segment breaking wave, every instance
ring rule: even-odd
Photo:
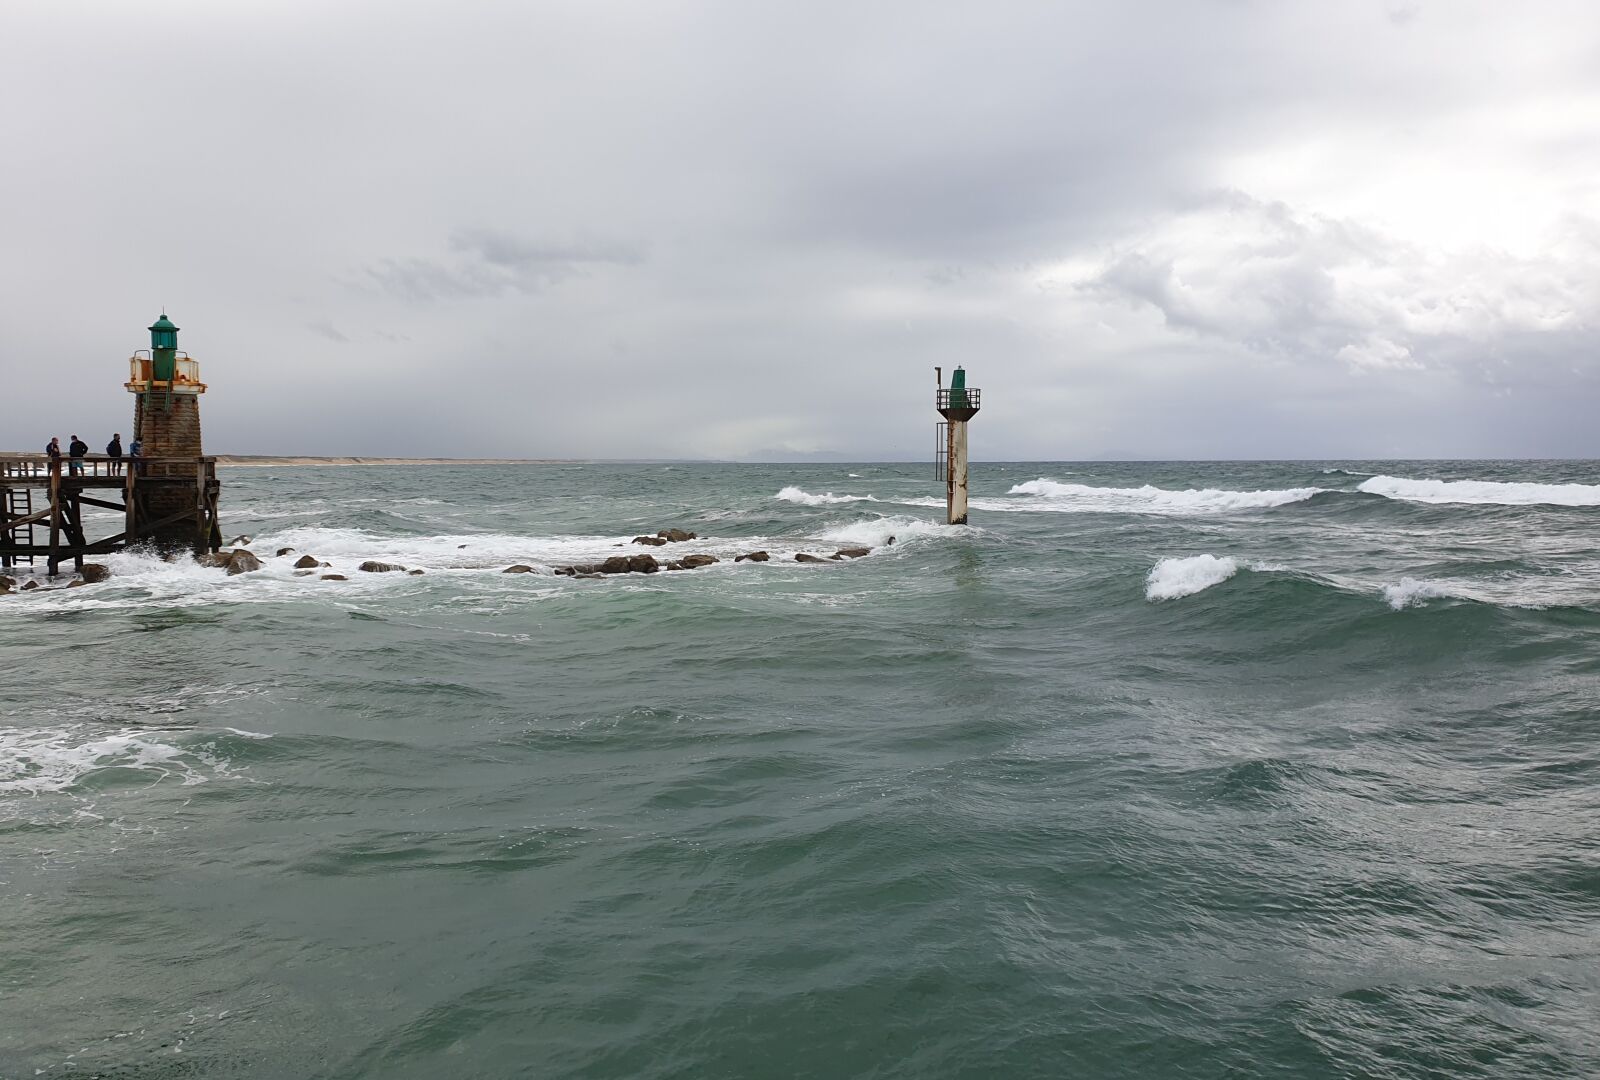
[[[796,486],[786,486],[773,497],[779,500],[803,505],[814,506],[838,504],[868,501],[873,502],[877,501],[872,495],[861,496],[835,495],[830,492],[822,494],[811,494]]]
[[[968,526],[950,526],[907,516],[889,516],[826,529],[818,534],[818,539],[842,545],[878,547],[886,546],[892,537],[897,544],[915,541],[971,535],[977,531]]]
[[[1210,554],[1203,554],[1195,556],[1163,558],[1152,568],[1147,577],[1146,598],[1150,601],[1168,600],[1192,595],[1230,579],[1240,569],[1238,561],[1231,557],[1217,557]]]
[[[1135,513],[1166,515],[1212,514],[1280,506],[1309,499],[1326,489],[1315,487],[1254,491],[1235,491],[1220,489],[1169,490],[1147,485],[1136,488],[1109,488],[1059,482],[1041,478],[1013,486],[1007,494],[1033,496],[1034,500],[1024,503],[985,500],[983,508],[1034,511]]]
[[[1362,482],[1356,490],[1398,500],[1426,503],[1463,503],[1467,504],[1600,506],[1600,484],[1552,484],[1467,480],[1449,481],[1426,479],[1422,480],[1377,474]]]
[[[1430,599],[1457,599],[1462,598],[1459,593],[1441,583],[1407,577],[1396,583],[1383,586],[1381,591],[1384,598],[1391,608],[1397,611],[1413,606],[1420,606]]]

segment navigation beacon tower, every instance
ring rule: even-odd
[[[935,408],[946,420],[937,425],[936,458],[937,478],[945,482],[947,493],[947,524],[966,524],[968,513],[968,452],[967,423],[980,409],[981,390],[966,387],[964,369],[958,366],[953,372],[950,388],[943,388],[942,369],[936,368],[937,391]]]

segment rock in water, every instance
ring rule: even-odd
[[[322,576],[321,580],[330,581],[344,581],[348,580],[344,575],[334,574],[326,574]]]
[[[631,542],[635,544],[654,546],[664,546],[668,541],[660,537],[642,536],[636,536]]]
[[[521,574],[534,572],[533,567],[525,564],[516,564],[506,568],[501,572],[504,574]]]
[[[770,557],[767,551],[757,551],[750,553],[740,555],[735,558],[735,562],[749,561],[756,562],[768,562]]]
[[[302,577],[314,575],[315,571],[312,569],[300,569],[294,571],[294,575]]]
[[[105,581],[112,576],[109,568],[101,564],[85,563],[81,572],[84,583],[97,583]]]
[[[674,528],[660,531],[655,536],[664,542],[683,542],[696,539],[698,534]]]
[[[276,551],[276,557],[282,557],[292,553],[295,549],[292,547],[282,547]]]
[[[248,545],[252,538],[247,535],[238,535],[229,544],[235,547]]]
[[[406,567],[396,564],[391,564],[373,560],[369,560],[362,563],[358,569],[365,572],[378,573],[404,571]]]
[[[17,583],[15,579],[6,575],[0,575],[0,595],[15,588]]]
[[[213,568],[222,568],[231,576],[261,569],[261,563],[254,554],[243,548],[209,553],[198,556],[196,561],[203,566]]]
[[[604,574],[613,574],[626,573],[630,571],[629,558],[624,556],[616,556],[607,559],[602,563],[589,569]]]
[[[684,569],[693,569],[715,564],[720,561],[717,557],[705,554],[692,554],[684,557],[680,562]]]
[[[37,580],[30,580],[22,585],[20,591],[31,591],[39,589],[41,586]]]
[[[293,564],[296,569],[313,569],[319,567],[319,561],[314,556],[308,555],[304,555]]]
[[[424,570],[419,568],[420,569],[413,569],[408,571],[408,576],[419,576],[424,575]]]
[[[653,556],[646,554],[640,554],[627,559],[629,572],[650,574],[658,572],[660,565]]]
[[[803,563],[821,563],[828,560],[806,553],[802,552],[794,555],[795,561]]]
[[[81,587],[89,583],[79,579],[75,579],[68,583],[66,587],[69,588]]]
[[[840,549],[835,553],[839,556],[847,558],[858,558],[870,554],[872,548],[864,547],[853,547]]]
[[[261,569],[262,564],[254,554],[244,549],[236,549],[231,554],[226,564],[226,572],[229,577]]]

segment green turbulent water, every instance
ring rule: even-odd
[[[224,519],[267,564],[242,576],[133,554],[110,557],[111,582],[0,598],[0,1076],[425,1078],[1596,1077],[1600,1064],[1600,466],[1594,462],[976,464],[971,527],[942,527],[941,493],[922,465],[603,465],[226,469]],[[706,570],[585,581],[551,575],[550,567],[644,550],[721,556]],[[704,538],[658,550],[617,544],[670,526]],[[870,557],[813,566],[792,557],[872,545]],[[359,573],[365,558],[424,569],[422,576]],[[332,564],[300,578],[280,546]],[[759,547],[770,564],[730,561]]]

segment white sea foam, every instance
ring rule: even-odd
[[[1358,484],[1358,490],[1398,500],[1428,503],[1453,503],[1519,505],[1549,504],[1575,506],[1600,506],[1600,484],[1546,484],[1469,480],[1447,481],[1377,475]]]
[[[163,740],[161,734],[142,729],[89,733],[78,730],[33,730],[0,728],[0,795],[25,794],[35,795],[64,790],[95,771],[116,767],[147,771],[155,778],[176,777],[182,784],[201,784],[221,769],[217,761]]]
[[[878,501],[872,496],[836,495],[832,493],[816,494],[809,493],[796,486],[786,486],[774,496],[779,500],[803,505],[814,506],[870,501]]]
[[[1150,601],[1169,600],[1191,595],[1226,581],[1237,573],[1240,564],[1232,557],[1217,557],[1208,553],[1194,556],[1162,558],[1152,569],[1147,578],[1146,598]]]
[[[1138,513],[1164,515],[1200,515],[1279,506],[1309,499],[1325,489],[1314,487],[1252,491],[1213,489],[1168,490],[1148,485],[1136,488],[1112,488],[1060,482],[1041,478],[1013,486],[1007,494],[1033,496],[1027,501],[984,500],[982,508],[1025,511]]]
[[[977,531],[967,526],[949,526],[909,516],[887,516],[826,529],[818,534],[818,539],[842,546],[858,546],[881,547],[886,546],[890,537],[895,538],[896,544],[971,535]]]

